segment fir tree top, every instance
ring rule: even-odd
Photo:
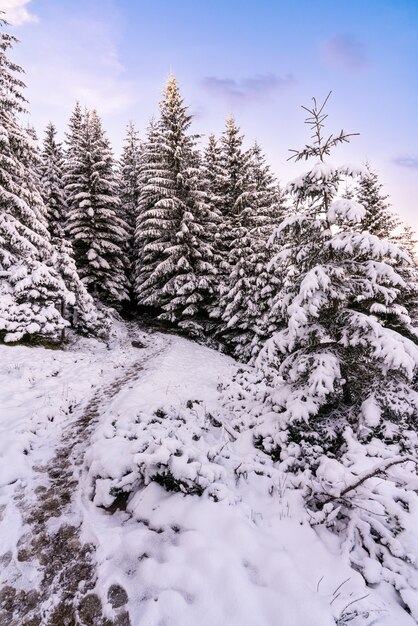
[[[160,103],[160,114],[162,124],[173,133],[173,140],[180,138],[182,132],[187,131],[191,124],[192,116],[187,112],[188,107],[184,105],[184,100],[181,95],[178,83],[176,77],[171,73],[164,88],[163,98]]]

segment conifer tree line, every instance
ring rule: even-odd
[[[211,134],[206,140],[193,133],[192,119],[174,76],[168,78],[157,117],[151,121],[142,139],[131,122],[128,126],[122,156],[116,160],[97,111],[75,104],[63,143],[58,142],[56,128],[50,122],[39,145],[32,130],[23,128],[19,120],[27,105],[23,94],[22,69],[10,60],[9,53],[16,41],[2,19],[0,51],[0,338],[7,342],[33,339],[62,340],[66,327],[88,335],[106,336],[109,308],[170,324],[193,337],[214,337],[241,361],[254,361],[276,332],[288,323],[290,299],[288,282],[295,284],[309,258],[317,258],[324,245],[324,233],[306,228],[294,218],[310,199],[313,225],[323,209],[315,202],[323,170],[318,169],[318,178],[281,187],[268,164],[259,143],[246,148],[244,137],[232,115],[219,138]],[[368,164],[356,174],[350,186],[348,172],[329,173],[327,199],[343,187],[341,203],[356,203],[364,208],[361,219],[352,222],[347,217],[328,228],[363,233],[398,246],[403,282],[402,305],[416,316],[416,272],[413,231],[402,224],[391,210],[375,170]],[[365,302],[371,296],[368,290],[363,295]],[[373,258],[372,243],[368,255]]]

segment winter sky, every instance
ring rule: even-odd
[[[191,0],[0,0],[15,33],[22,40],[13,57],[26,68],[27,97],[30,101],[31,121],[40,134],[48,121],[53,119],[62,134],[75,101],[99,109],[116,151],[120,150],[126,122],[133,119],[142,134],[149,119],[156,111],[162,87],[170,71],[176,74],[186,100],[195,116],[195,130],[204,133],[222,131],[225,117],[232,111],[250,142],[256,139],[262,144],[275,171],[285,183],[305,166],[286,162],[288,148],[301,147],[308,139],[301,104],[308,104],[312,96],[322,99],[331,90],[329,130],[360,132],[349,147],[342,147],[335,155],[335,162],[361,162],[367,159],[378,169],[396,211],[418,229],[418,0]]]

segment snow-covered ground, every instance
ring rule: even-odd
[[[262,462],[245,436],[236,441],[228,426],[228,416],[219,404],[218,385],[229,378],[235,366],[232,359],[180,337],[118,327],[109,346],[92,340],[80,340],[65,351],[0,346],[0,625],[25,624],[18,601],[10,601],[10,588],[27,593],[45,587],[45,562],[35,550],[22,558],[22,546],[29,546],[35,527],[32,520],[50,483],[59,496],[60,482],[53,474],[55,459],[60,459],[60,471],[68,461],[73,477],[71,500],[35,524],[45,526],[47,536],[56,537],[57,529],[66,525],[79,529],[80,545],[93,546],[94,574],[78,581],[74,597],[80,624],[146,626],[331,626],[335,624],[405,626],[415,623],[399,605],[388,586],[367,587],[362,576],[351,568],[336,537],[323,527],[313,528],[308,522],[298,491],[287,487],[285,476],[269,471],[263,476],[253,470]],[[54,607],[54,594],[39,593],[31,614],[42,619],[38,624],[47,624]],[[77,431],[76,449],[66,442]],[[86,613],[86,593],[95,607]],[[171,491],[175,481],[182,491]],[[60,578],[49,585],[56,590]],[[132,338],[144,346],[133,347]]]

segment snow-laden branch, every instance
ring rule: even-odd
[[[394,459],[388,459],[384,462],[361,474],[355,482],[343,489],[339,495],[331,496],[321,504],[319,508],[323,509],[326,504],[344,497],[348,493],[356,489],[367,480],[374,477],[387,470],[391,467],[406,462],[411,462],[418,466],[418,462],[410,457],[397,457]]]

